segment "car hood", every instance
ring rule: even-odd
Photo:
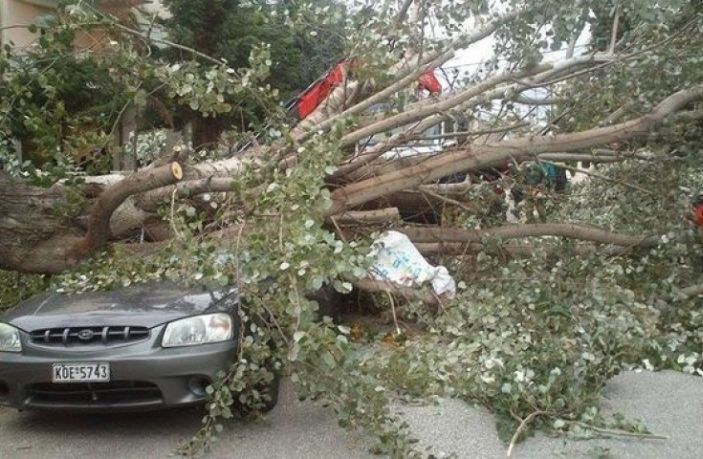
[[[226,294],[205,289],[191,289],[169,283],[149,283],[136,285],[116,290],[76,294],[50,293],[37,296],[23,302],[3,317],[3,321],[23,330],[30,331],[39,329],[88,326],[138,326],[153,327],[177,319],[206,312],[210,309],[223,310],[236,304],[236,296],[231,293]]]

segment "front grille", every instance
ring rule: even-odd
[[[115,326],[105,326],[101,327],[76,327],[43,329],[30,332],[30,340],[34,343],[48,345],[57,345],[70,346],[96,344],[105,344],[103,345],[132,342],[147,339],[149,336],[149,329],[145,327]]]
[[[134,381],[115,381],[104,383],[79,383],[65,384],[39,383],[26,386],[25,390],[30,403],[49,404],[106,404],[112,404],[116,405],[139,402],[155,402],[163,400],[160,389],[153,383]]]

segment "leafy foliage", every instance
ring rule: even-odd
[[[119,150],[114,137],[123,114],[130,106],[142,110],[153,104],[166,108],[179,104],[209,117],[231,111],[239,105],[231,100],[234,95],[250,107],[266,107],[277,104],[278,94],[261,82],[270,75],[270,52],[267,46],[253,46],[237,69],[214,59],[203,62],[196,61],[197,51],[187,48],[185,53],[191,59],[174,65],[153,55],[146,32],[119,23],[84,4],[69,4],[45,24],[30,26],[40,34],[37,43],[22,54],[7,45],[0,56],[0,89],[4,96],[0,104],[0,136],[3,140],[1,155],[11,157],[12,148],[11,139],[21,142],[23,157],[29,161],[11,168],[16,174],[37,178],[39,183],[52,183],[58,178],[84,171],[95,173],[109,173],[112,155]],[[93,33],[102,38],[99,44],[104,49],[95,53],[77,52],[72,46],[84,33]]]
[[[0,312],[11,308],[21,301],[26,299],[47,289],[49,284],[45,276],[39,275],[28,275],[0,270]]]
[[[164,28],[171,39],[224,62],[235,69],[248,66],[250,54],[260,47],[263,43],[267,44],[267,61],[270,69],[264,81],[268,90],[285,101],[292,97],[329,70],[342,56],[345,44],[341,34],[331,26],[319,25],[315,16],[300,11],[297,2],[293,4],[258,1],[247,2],[238,0],[165,0],[164,5],[169,8],[170,17],[163,21]],[[214,119],[203,120],[197,115],[198,104],[189,105],[197,113],[187,112],[188,104],[179,111],[182,118],[195,121],[195,147],[201,141],[211,142],[217,138],[198,139],[200,131],[209,131],[208,136],[217,135],[225,129],[249,130],[252,126],[264,124],[271,115],[256,99],[251,99],[245,94],[238,94],[226,98],[229,106],[236,105],[238,109],[219,112]],[[327,18],[335,17],[337,27],[344,27],[344,5],[331,0],[316,2],[317,11],[324,10]],[[162,53],[166,59],[179,64],[183,59],[183,52],[167,48]]]
[[[104,289],[160,278],[238,288],[243,301],[239,314],[243,325],[236,362],[207,389],[209,410],[201,430],[181,451],[192,454],[207,446],[236,411],[260,410],[271,400],[270,386],[279,374],[290,376],[299,396],[325,401],[335,409],[343,427],[362,427],[379,439],[377,451],[397,457],[419,456],[405,427],[391,409],[390,400],[450,396],[485,405],[498,415],[500,433],[508,441],[520,422],[537,413],[530,426],[582,436],[591,427],[610,425],[642,431],[642,427],[618,418],[606,421],[597,409],[600,392],[606,380],[625,368],[673,368],[695,374],[703,373],[703,319],[698,298],[680,299],[678,288],[699,281],[703,271],[702,234],[685,220],[690,194],[703,188],[700,124],[671,119],[658,136],[624,147],[642,153],[650,160],[598,167],[598,174],[607,177],[572,186],[570,192],[550,207],[549,219],[566,222],[586,222],[620,232],[661,235],[660,244],[652,249],[613,253],[599,247],[585,254],[583,246],[556,238],[537,240],[531,260],[484,254],[444,261],[459,279],[462,292],[436,317],[417,303],[399,305],[400,318],[414,321],[421,332],[398,336],[370,329],[364,338],[320,315],[312,294],[323,287],[346,293],[368,268],[368,240],[339,240],[322,217],[331,200],[323,178],[333,173],[344,152],[339,143],[347,128],[365,120],[340,120],[328,134],[315,134],[305,146],[294,143],[272,87],[291,91],[310,75],[280,70],[299,64],[315,35],[298,30],[317,11],[326,26],[342,20],[335,8],[302,3],[295,14],[266,2],[189,2],[170,0],[174,16],[169,26],[178,40],[217,56],[214,62],[194,54],[181,46],[168,60],[150,56],[131,40],[119,40],[109,55],[72,60],[43,84],[41,60],[62,54],[71,39],[60,35],[95,22],[107,27],[99,16],[75,10],[54,28],[61,40],[48,38],[23,66],[15,67],[8,55],[2,62],[3,81],[16,104],[0,102],[1,109],[13,115],[0,123],[3,156],[11,158],[8,139],[25,131],[47,134],[46,153],[53,156],[61,142],[54,130],[60,121],[76,129],[99,116],[90,111],[99,103],[87,96],[68,111],[58,76],[65,71],[79,87],[97,81],[128,95],[128,102],[143,107],[151,94],[210,118],[245,112],[250,116],[273,114],[266,136],[280,148],[271,153],[297,151],[297,164],[282,172],[275,160],[265,167],[242,171],[229,198],[213,199],[214,217],[184,202],[161,209],[177,237],[162,251],[147,258],[116,250],[50,279],[1,273],[3,307],[45,287],[65,291]],[[619,2],[625,13],[633,12],[626,44],[636,56],[558,87],[554,93],[567,101],[547,115],[565,115],[555,124],[562,130],[593,126],[603,119],[603,107],[616,108],[634,99],[630,112],[636,114],[678,87],[701,81],[699,58],[686,40],[700,30],[700,22],[678,31],[673,26],[686,18],[672,14],[683,2],[663,2],[657,15],[644,1]],[[351,51],[367,60],[362,71],[385,83],[389,64],[405,50],[420,43],[429,50],[446,42],[444,38],[425,39],[425,22],[436,19],[455,25],[484,10],[484,1],[458,1],[433,4],[419,24],[401,24],[391,32],[386,26],[397,11],[395,1],[373,6],[364,1],[344,23]],[[512,2],[525,13],[499,30],[495,49],[514,67],[534,66],[542,57],[540,51],[568,43],[585,12],[567,3],[548,14],[552,1]],[[486,203],[459,221],[467,227],[486,226],[503,220],[489,205],[492,189],[480,186],[468,191],[470,200]],[[204,225],[227,227],[237,235],[217,242],[200,237]],[[9,171],[50,182],[60,175],[26,171],[32,166],[9,161]],[[106,136],[118,101],[102,119],[98,141]],[[74,166],[60,150],[54,165]],[[373,298],[380,309],[389,308],[388,297]],[[485,240],[485,247],[500,247],[502,240]],[[652,154],[679,152],[663,161]],[[615,3],[602,1],[596,5],[600,12]],[[55,118],[37,120],[46,108]],[[22,114],[32,121],[16,125]],[[666,76],[672,72],[682,79],[676,82]],[[639,52],[654,46],[657,53]]]

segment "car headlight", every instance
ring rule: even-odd
[[[220,342],[232,339],[233,333],[233,327],[232,320],[229,314],[221,313],[216,313],[191,317],[175,321],[168,324],[165,330],[162,342],[162,347],[173,347],[188,346]]]
[[[12,326],[4,323],[0,323],[0,352],[21,352],[22,348],[21,343],[19,330]]]

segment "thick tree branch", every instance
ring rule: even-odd
[[[110,236],[110,218],[114,211],[130,196],[177,182],[183,178],[183,172],[179,163],[174,162],[157,168],[140,171],[133,174],[104,191],[97,199],[91,211],[87,235],[73,247],[77,256],[85,256],[103,247],[107,242]]]
[[[657,105],[651,112],[633,120],[607,127],[596,128],[581,132],[566,134],[550,137],[541,136],[504,142],[500,146],[532,153],[548,153],[562,151],[572,151],[596,145],[601,145],[648,134],[654,126],[660,123],[669,115],[683,108],[691,102],[703,97],[703,85],[699,85],[692,88],[679,91],[668,97]]]
[[[421,163],[351,184],[335,190],[332,194],[333,204],[327,214],[332,215],[388,194],[405,189],[410,189],[455,173],[500,166],[511,160],[525,160],[541,153],[567,152],[610,143],[616,140],[620,141],[648,134],[655,125],[662,122],[666,116],[685,107],[688,103],[703,97],[703,84],[671,95],[659,104],[649,113],[636,119],[608,127],[596,128],[576,133],[565,134],[549,137],[528,137],[481,146],[473,146],[432,157]]]
[[[472,33],[461,37],[450,44],[445,50],[431,53],[424,57],[418,65],[411,56],[407,57],[394,68],[399,77],[395,82],[372,96],[341,112],[336,114],[324,108],[312,114],[292,131],[292,137],[299,141],[304,141],[312,132],[327,131],[337,120],[358,114],[366,110],[373,105],[382,102],[400,90],[415,82],[419,76],[428,71],[440,66],[453,58],[457,50],[467,47],[491,35],[502,25],[518,16],[519,11],[513,11],[504,14],[490,21]],[[329,97],[336,99],[340,98],[341,89],[337,88]],[[359,82],[347,82],[346,87],[357,87]]]
[[[367,225],[389,223],[400,221],[400,214],[397,207],[391,207],[389,208],[377,209],[365,211],[350,211],[340,215],[333,217],[336,223],[342,225],[351,225],[358,224]]]
[[[614,20],[611,32],[611,36],[610,43],[608,51],[610,54],[614,54],[616,45],[620,16],[620,8],[616,6]]]
[[[341,141],[342,146],[353,145],[365,138],[402,126],[418,121],[423,120],[435,114],[445,112],[465,102],[486,92],[500,84],[519,78],[525,77],[549,69],[551,65],[542,65],[530,70],[515,73],[511,72],[502,73],[489,78],[482,82],[446,99],[441,100],[435,103],[427,104],[418,108],[385,118],[344,136]],[[442,120],[438,119],[434,124]]]
[[[147,211],[154,211],[162,204],[172,197],[175,190],[176,198],[183,198],[205,193],[230,192],[237,180],[229,177],[209,177],[201,179],[183,181],[175,185],[155,189],[145,193],[137,199],[140,208]]]
[[[554,105],[560,102],[559,100],[552,97],[544,97],[542,98],[530,97],[523,94],[520,94],[513,100],[517,103],[528,105]]]
[[[686,299],[691,298],[697,296],[703,295],[703,284],[697,284],[699,285],[694,285],[684,288],[679,291],[679,295],[682,299]]]
[[[111,216],[132,195],[177,182],[182,176],[182,170],[177,162],[160,167],[139,171],[106,187],[94,202],[88,221],[88,229],[85,235],[80,236],[80,227],[74,220],[62,215],[64,207],[67,211],[70,207],[63,185],[57,184],[49,190],[25,185],[4,179],[0,173],[0,211],[0,239],[0,268],[30,273],[58,273],[74,267],[84,259],[105,246],[111,234]],[[23,205],[23,212],[18,212],[13,207],[18,204]],[[112,179],[103,182],[111,183]]]
[[[423,243],[427,242],[462,243],[479,243],[486,238],[499,238],[504,240],[534,237],[554,236],[606,244],[630,247],[653,247],[659,242],[659,237],[633,236],[614,233],[590,226],[571,224],[554,224],[539,224],[509,225],[482,230],[467,230],[456,228],[430,227],[404,227],[397,230],[405,234],[414,242]]]
[[[507,72],[490,78],[467,89],[455,96],[436,102],[424,102],[410,106],[402,113],[373,123],[345,136],[342,140],[344,145],[352,145],[368,136],[372,135],[415,122],[418,123],[409,130],[396,134],[387,140],[375,145],[348,164],[341,166],[335,177],[349,174],[369,164],[391,149],[409,140],[450,117],[450,112],[463,113],[481,104],[525,89],[524,85],[536,86],[558,74],[562,74],[572,68],[580,68],[594,63],[611,61],[612,57],[595,55],[572,59],[555,64],[548,64],[525,71],[525,75],[534,75],[522,82],[500,87],[490,90],[490,87],[498,85],[502,82],[514,80],[520,74]]]

